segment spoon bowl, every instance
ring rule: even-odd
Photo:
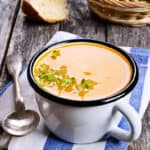
[[[12,114],[8,115],[7,119],[5,120],[4,121],[2,124],[3,129],[8,133],[12,135],[19,136],[26,135],[33,131],[37,126],[39,122],[39,116],[35,111],[31,110],[23,110],[19,112],[10,113]]]

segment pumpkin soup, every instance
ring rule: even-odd
[[[116,50],[103,45],[94,43],[76,42],[77,43],[66,44],[52,48],[48,50],[39,56],[35,63],[33,67],[33,72],[34,78],[38,85],[45,90],[50,93],[66,98],[76,100],[90,100],[104,98],[112,96],[124,89],[127,86],[131,79],[133,72],[131,65],[125,56]]]

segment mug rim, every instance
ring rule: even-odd
[[[120,48],[109,43],[95,40],[87,39],[71,39],[73,40],[68,40],[57,42],[53,44],[51,44],[43,48],[34,55],[30,61],[28,66],[27,73],[27,77],[29,82],[31,86],[34,90],[36,92],[50,101],[52,101],[61,104],[75,106],[83,107],[92,106],[104,105],[105,104],[111,103],[118,100],[128,94],[135,86],[138,80],[139,75],[138,70],[137,64],[136,63],[132,56]],[[67,98],[61,97],[48,92],[47,92],[38,86],[34,79],[33,74],[33,67],[35,62],[41,54],[42,54],[51,48],[66,44],[72,43],[76,43],[77,42],[94,43],[99,44],[112,48],[117,51],[118,51],[122,54],[127,58],[131,65],[133,70],[133,74],[131,79],[127,86],[124,88],[119,92],[111,96],[104,98],[97,99],[91,100],[85,101],[87,100],[82,101],[78,100],[74,100]]]

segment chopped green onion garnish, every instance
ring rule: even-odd
[[[69,92],[73,91],[74,90],[83,98],[85,94],[89,92],[89,90],[92,90],[97,83],[97,82],[94,81],[90,79],[82,79],[78,85],[77,81],[75,77],[70,77],[68,74],[67,70],[67,66],[62,66],[57,70],[50,68],[50,66],[46,64],[42,64],[37,67],[36,68],[35,74],[36,76],[36,80],[39,85],[40,86],[42,87],[47,86],[51,87],[53,86],[57,86],[59,90],[59,92],[63,90]]]
[[[53,49],[55,50],[51,50],[51,58],[54,59],[56,59],[59,55],[60,57],[60,50],[58,49]]]
[[[48,77],[48,81],[52,81],[51,82],[55,80],[55,78],[54,74],[48,74],[47,79]]]

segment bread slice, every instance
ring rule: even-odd
[[[23,0],[22,9],[26,16],[27,16],[32,19],[46,22],[51,23],[53,23],[67,19],[69,13],[67,7],[66,9],[67,4],[67,0]]]

